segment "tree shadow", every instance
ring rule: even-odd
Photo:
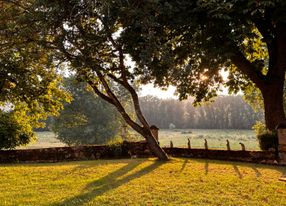
[[[255,166],[251,167],[254,171],[256,175],[256,177],[261,177],[262,175],[259,170],[255,167],[253,167]]]
[[[243,176],[237,166],[238,165],[233,165],[233,167],[235,171],[239,178],[240,179],[244,178],[243,177]]]
[[[86,177],[86,178],[90,176],[88,175],[87,174],[82,172],[82,169],[87,169],[92,168],[98,166],[96,165],[79,165],[75,167],[68,170],[68,169],[58,174],[56,177],[52,178],[53,181],[61,180],[63,178],[61,177],[66,177],[70,175],[75,176],[73,175],[83,176],[81,177]]]
[[[189,160],[187,159],[185,159],[182,166],[180,170],[180,172],[184,172],[183,171],[185,168]]]
[[[129,182],[134,179],[139,178],[149,173],[163,164],[163,162],[157,161],[156,161],[140,170],[134,173],[128,175],[119,180],[119,178],[124,175],[131,171],[143,162],[143,161],[137,162],[139,161],[131,161],[126,165],[111,173],[97,180],[86,185],[86,187],[84,188],[82,193],[73,197],[62,202],[52,204],[55,206],[58,205],[75,205],[75,203],[79,206],[85,204],[89,202],[93,199],[109,191],[109,190],[113,190]]]
[[[243,162],[227,161],[217,160],[199,159],[192,159],[195,161],[206,164],[205,165],[205,173],[207,176],[208,172],[209,164],[226,165],[232,165],[238,177],[242,179],[244,177],[239,169],[239,167],[243,167],[250,168],[255,172],[256,178],[258,178],[262,176],[262,173],[259,171],[265,169],[269,169],[274,170],[282,174],[280,175],[282,176],[286,176],[286,167],[277,165],[258,164],[254,163]]]
[[[208,175],[209,167],[209,163],[207,159],[205,162],[205,175]]]

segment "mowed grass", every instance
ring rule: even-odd
[[[286,205],[286,183],[277,180],[286,172],[286,167],[269,166],[240,163],[191,159],[175,158],[165,164],[152,159],[98,160],[94,161],[41,164],[28,164],[0,165],[0,206],[21,205],[25,206],[34,205],[68,205],[78,206],[85,205],[114,205],[119,206],[132,205],[183,205],[208,206],[220,205],[235,206],[240,205],[253,206]]]

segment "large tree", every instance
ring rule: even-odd
[[[155,83],[162,86],[172,84],[176,86],[181,99],[185,99],[189,95],[196,96],[196,103],[214,97],[222,84],[228,87],[230,92],[237,92],[241,90],[247,92],[254,87],[258,88],[263,97],[266,127],[272,130],[280,122],[285,121],[285,114],[283,108],[283,87],[285,78],[286,62],[286,2],[282,0],[215,0],[153,1],[137,1],[118,1],[114,7],[119,9],[124,31],[124,41],[126,45],[126,50],[131,53],[134,61],[138,63],[138,74],[145,74],[144,80],[149,81],[155,78]],[[223,81],[219,73],[222,68],[229,71],[228,81]]]
[[[145,138],[154,154],[160,159],[163,160],[169,159],[167,155],[158,144],[151,132],[149,124],[145,119],[141,111],[138,98],[136,91],[132,86],[132,82],[135,78],[133,74],[133,68],[129,67],[126,63],[128,53],[124,50],[122,42],[120,41],[121,29],[119,22],[117,20],[117,15],[111,16],[109,1],[69,0],[56,0],[54,1],[36,0],[34,1],[5,1],[13,7],[17,7],[20,12],[19,16],[15,18],[15,22],[16,28],[4,31],[9,35],[14,35],[22,42],[34,42],[37,46],[45,48],[46,54],[51,54],[53,62],[66,62],[66,68],[73,70],[76,74],[78,79],[89,83],[95,93],[104,100],[115,106],[122,116],[126,123]],[[116,83],[129,92],[132,99],[135,113],[139,123],[133,120],[118,97],[120,91],[114,90],[110,85]],[[14,33],[16,29],[24,32]]]
[[[50,54],[46,52],[43,48],[27,39],[21,39],[19,34],[29,36],[33,36],[27,31],[30,31],[28,26],[20,29],[18,20],[21,21],[20,15],[26,12],[24,9],[14,6],[19,1],[0,1],[0,6],[1,10],[0,17],[0,103],[1,125],[1,135],[0,140],[1,144],[0,148],[14,148],[23,144],[29,143],[34,137],[33,129],[44,126],[43,121],[50,115],[57,115],[63,103],[70,100],[69,94],[63,89],[61,79],[56,71],[56,66],[52,60]]]

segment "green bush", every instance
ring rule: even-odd
[[[32,130],[31,126],[24,121],[20,121],[20,118],[18,118],[12,113],[1,113],[0,116],[0,149],[13,149],[19,146],[28,144],[34,137],[34,134]]]
[[[255,130],[257,138],[259,142],[260,149],[263,150],[267,150],[271,149],[271,148],[276,150],[278,146],[278,137],[276,132],[274,131],[270,131],[267,129],[265,124],[259,121],[251,128]]]
[[[52,130],[56,133],[57,137],[60,141],[70,145],[102,144],[105,144],[110,141],[114,139],[116,135],[119,131],[121,125],[120,120],[120,115],[115,109],[115,108],[105,102],[95,95],[92,91],[87,89],[87,84],[74,82],[73,79],[67,79],[66,84],[67,90],[72,94],[73,100],[70,104],[66,104],[63,111],[62,109],[59,116],[54,119],[54,124]]]
[[[261,150],[267,150],[272,149],[270,148],[276,149],[278,145],[278,138],[276,132],[266,131],[265,131],[262,133],[257,135],[257,136]]]
[[[108,146],[110,153],[111,153],[115,156],[113,157],[121,157],[122,155],[122,151],[123,153],[122,148],[122,143],[117,142],[117,143],[108,144]]]

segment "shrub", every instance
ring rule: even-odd
[[[52,130],[56,133],[57,137],[60,141],[70,145],[95,144],[104,144],[113,139],[119,131],[121,123],[120,122],[120,115],[111,105],[107,104],[93,93],[92,91],[88,90],[86,84],[82,83],[73,82],[73,79],[68,79],[66,83],[67,90],[69,90],[73,98],[73,100],[70,104],[66,104],[64,108],[60,113],[58,117],[54,119],[54,124]]]
[[[30,125],[26,122],[24,120],[22,121],[18,120],[21,118],[17,117],[12,113],[1,113],[0,116],[0,149],[14,149],[15,147],[28,144],[34,137],[34,134]]]
[[[117,158],[122,156],[122,151],[123,153],[122,148],[122,143],[118,142],[116,143],[114,143],[108,144],[108,147],[111,155],[111,153],[115,156],[113,157],[117,157]]]
[[[257,121],[255,125],[253,125],[252,129],[254,129],[257,136],[258,135],[264,133],[267,131],[266,125],[262,122],[261,121]]]
[[[267,150],[272,149],[270,148],[276,149],[278,145],[278,138],[276,132],[266,131],[265,131],[262,133],[257,135],[257,136],[261,150]]]
[[[278,144],[278,137],[276,132],[274,131],[270,131],[267,129],[265,124],[259,121],[251,128],[255,130],[257,138],[259,142],[260,149],[263,150],[268,150],[272,148],[273,149],[277,150]]]

